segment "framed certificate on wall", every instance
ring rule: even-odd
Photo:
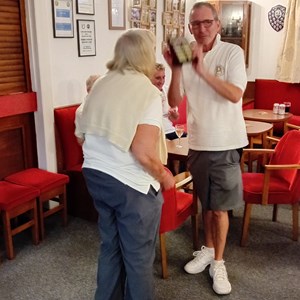
[[[109,24],[109,29],[112,30],[121,30],[125,29],[125,0],[108,0],[108,4]]]
[[[76,0],[76,10],[77,14],[83,14],[94,15],[95,13],[94,4],[94,0]]]
[[[77,20],[77,25],[78,45],[78,54],[80,57],[87,56],[95,56],[96,54],[96,50],[95,29],[95,21],[93,20]]]
[[[52,0],[53,20],[53,34],[55,38],[70,38],[74,37],[73,22],[73,5],[72,0]]]

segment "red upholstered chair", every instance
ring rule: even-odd
[[[38,244],[39,240],[38,224],[37,209],[37,204],[36,199],[39,195],[39,190],[35,188],[18,185],[14,184],[4,181],[0,181],[0,210],[2,218],[5,243],[7,258],[12,260],[15,256],[13,244],[13,236],[31,227],[33,244]],[[11,220],[24,214],[28,214],[26,221],[22,222],[19,221],[13,228],[11,225]]]
[[[188,185],[192,182],[192,177],[190,176],[185,178],[176,184],[173,188],[169,190],[163,191],[164,202],[162,208],[162,212],[159,231],[160,245],[161,256],[162,272],[162,276],[164,279],[168,277],[167,259],[166,246],[166,240],[165,233],[171,231],[175,230],[181,226],[190,216],[192,221],[193,239],[193,246],[196,251],[198,249],[199,239],[199,234],[198,207],[198,203],[196,195],[190,194],[178,189],[183,188]],[[180,177],[179,173],[177,176]]]
[[[278,204],[290,204],[292,207],[292,222],[293,224],[292,239],[298,241],[298,213],[300,198],[300,131],[292,130],[286,133],[278,142],[275,149],[244,149],[244,152],[252,151],[260,154],[273,152],[268,163],[264,167],[264,173],[243,173],[243,192],[245,204],[241,242],[241,246],[245,246],[248,238],[248,232],[252,205],[255,204],[263,205],[274,204],[273,217],[274,222],[277,218],[277,208]]]
[[[34,187],[39,190],[40,194],[38,198],[38,210],[40,234],[40,239],[43,240],[45,234],[44,223],[44,219],[49,216],[57,212],[61,212],[62,216],[62,220],[64,227],[67,223],[67,208],[66,189],[66,185],[69,181],[69,177],[67,175],[55,173],[40,169],[36,168],[30,168],[10,175],[5,178],[6,181],[25,186]],[[56,201],[55,205],[51,205],[54,203],[50,201]]]

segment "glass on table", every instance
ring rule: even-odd
[[[286,101],[288,102],[283,102],[283,103],[285,106],[285,113],[289,113],[290,111],[291,106],[291,102],[290,102]]]
[[[181,142],[181,138],[184,132],[185,127],[184,124],[176,124],[175,127],[175,131],[178,138],[178,142],[176,146],[176,147],[181,148],[182,148]]]

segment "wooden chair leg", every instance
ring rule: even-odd
[[[33,205],[33,209],[31,211],[31,216],[34,223],[32,227],[32,240],[34,245],[40,244],[39,243],[39,226],[37,208],[37,202],[35,201]]]
[[[244,213],[243,220],[242,234],[240,244],[241,247],[247,246],[246,245],[248,238],[248,233],[250,221],[252,206],[252,204],[245,203]]]
[[[166,243],[165,234],[163,233],[161,234],[159,234],[160,244],[161,259],[162,273],[162,278],[165,279],[168,277],[167,257],[166,248]]]
[[[273,210],[272,221],[275,222],[277,221],[278,209],[278,205],[276,204],[273,205]]]
[[[293,226],[292,233],[292,240],[297,241],[298,241],[298,237],[299,219],[299,203],[296,203],[292,205],[292,222]]]
[[[39,230],[40,240],[42,241],[44,238],[45,233],[44,224],[44,213],[43,202],[39,197],[38,202],[38,214],[39,226]]]
[[[6,252],[7,258],[11,260],[14,259],[15,255],[14,254],[13,241],[13,237],[10,219],[11,221],[10,215],[8,211],[3,211],[2,213],[3,225],[4,229],[4,233]]]
[[[62,222],[63,226],[66,226],[67,224],[67,203],[66,190],[66,186],[64,186],[64,190],[63,194],[60,195],[60,204],[63,205],[62,214]]]

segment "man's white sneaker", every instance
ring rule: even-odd
[[[195,251],[192,255],[196,257],[184,266],[184,269],[187,273],[192,274],[196,274],[202,272],[207,266],[211,264],[214,259],[214,249],[211,249],[204,246],[202,246],[200,251]]]
[[[231,291],[231,285],[228,279],[228,277],[225,265],[223,260],[221,261],[213,261],[210,266],[209,273],[213,280],[213,289],[217,294],[222,295],[229,294]]]

